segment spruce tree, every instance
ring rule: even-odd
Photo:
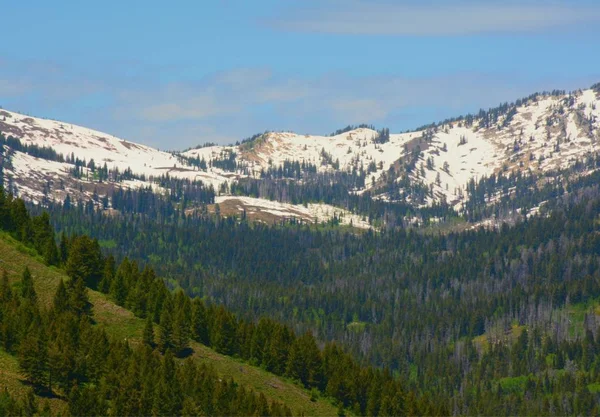
[[[111,285],[115,275],[115,260],[113,254],[106,257],[104,264],[102,280],[100,282],[98,289],[101,292],[106,294],[110,291]]]
[[[23,413],[23,417],[32,417],[38,412],[38,408],[37,401],[34,394],[33,389],[28,389],[25,397],[22,403]]]
[[[286,372],[288,376],[299,380],[307,387],[318,387],[321,382],[321,369],[322,363],[321,354],[316,344],[314,337],[310,331],[296,339],[290,350]]]
[[[53,236],[47,239],[43,250],[43,254],[44,260],[47,265],[58,265],[59,261],[59,253]]]
[[[48,358],[48,353],[47,346],[42,333],[41,329],[32,325],[27,331],[24,338],[20,341],[18,356],[20,369],[31,383],[38,386],[45,386],[47,382]]]
[[[190,332],[190,325],[183,308],[181,307],[177,309],[173,325],[173,345],[176,355],[181,354],[184,350],[188,348],[189,344]]]
[[[90,238],[84,235],[74,238],[69,248],[69,252],[66,265],[66,271],[69,276],[74,279],[81,278],[88,287],[95,289],[102,278],[104,264],[100,248],[97,241]]]
[[[201,415],[195,401],[191,398],[188,396],[186,396],[183,401],[182,407],[181,414],[184,417],[192,417],[196,416]]]
[[[206,345],[209,345],[210,339],[206,309],[203,302],[198,298],[193,299],[192,312],[192,335],[193,339],[197,341]]]
[[[161,314],[160,319],[160,323],[158,343],[158,347],[160,351],[164,353],[169,348],[173,347],[173,319],[171,309],[166,305]]]
[[[69,243],[66,235],[63,230],[61,234],[59,246],[59,260],[61,265],[66,265],[68,257],[68,251]]]
[[[98,388],[90,386],[78,387],[76,384],[71,391],[68,398],[68,410],[70,415],[75,416],[97,416],[106,415],[107,409],[107,404]]]
[[[124,306],[127,298],[127,289],[124,280],[123,273],[117,272],[110,286],[109,294],[116,303],[116,304],[120,306]]]
[[[86,315],[91,317],[92,313],[92,306],[89,300],[87,289],[83,280],[81,277],[70,280],[68,285],[69,303],[70,309],[79,317]]]
[[[60,279],[54,298],[53,302],[53,306],[56,313],[59,314],[66,312],[70,307],[70,302],[66,287],[63,280]]]
[[[146,320],[146,321],[143,333],[143,343],[153,348],[155,344],[154,339],[154,332],[152,319],[149,315]]]
[[[220,353],[227,355],[233,355],[236,351],[236,332],[237,324],[233,315],[225,310],[221,305],[216,312],[215,322],[211,336],[211,345]]]
[[[37,295],[34,286],[32,275],[27,265],[24,270],[22,275],[21,286],[21,296],[26,299],[31,301],[33,303],[37,303]]]
[[[2,276],[2,280],[0,284],[0,302],[5,305],[11,301],[13,296],[11,287],[8,279],[8,275],[7,271],[3,268]]]

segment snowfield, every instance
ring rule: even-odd
[[[318,204],[296,205],[249,197],[237,196],[219,196],[215,198],[215,203],[221,205],[229,203],[234,206],[237,211],[241,213],[245,211],[250,214],[263,213],[267,213],[281,219],[287,219],[294,218],[314,223],[326,222],[334,217],[339,219],[340,224],[352,226],[363,229],[368,229],[372,226],[360,216],[353,214],[346,210],[326,204]]]
[[[235,146],[213,146],[189,150],[179,154],[169,153],[93,130],[67,123],[32,117],[0,109],[0,132],[20,139],[23,143],[50,147],[66,156],[70,155],[123,171],[129,168],[133,173],[145,175],[147,181],[130,181],[124,186],[133,187],[153,185],[152,178],[167,174],[172,177],[202,181],[220,191],[223,184],[248,177],[259,178],[262,171],[278,167],[288,160],[314,164],[319,172],[369,169],[364,189],[354,190],[358,193],[383,186],[389,173],[401,168],[415,149],[421,150],[419,158],[410,174],[411,181],[424,184],[432,191],[425,204],[430,204],[444,200],[460,210],[469,181],[496,173],[520,170],[524,173],[566,168],[584,157],[600,150],[600,100],[597,92],[590,89],[563,95],[545,95],[516,108],[508,121],[505,114],[487,128],[477,117],[471,125],[458,121],[423,130],[399,134],[390,134],[387,143],[377,143],[378,132],[367,128],[359,128],[333,136],[302,135],[289,132],[269,132],[252,141]],[[85,179],[78,182],[70,177],[69,170],[72,165],[39,159],[17,152],[11,159],[12,168],[5,168],[5,181],[11,181],[12,188],[27,198],[38,202],[43,196],[59,200],[81,183],[86,185],[84,193],[91,194],[94,184],[87,184]],[[329,218],[342,209],[324,205],[295,206],[267,201],[222,195],[220,201],[235,199],[271,214],[286,215],[293,213],[319,221]],[[211,160],[222,159],[233,152],[238,168],[231,173],[211,165]],[[361,219],[344,212],[343,223],[352,219],[353,226],[361,227]],[[194,166],[189,158],[203,160],[207,163],[206,171]],[[387,194],[379,194],[376,198],[389,201]]]

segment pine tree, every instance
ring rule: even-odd
[[[309,331],[296,340],[293,344],[290,350],[286,371],[287,375],[292,378],[300,380],[306,387],[318,387],[321,382],[321,354],[317,346],[313,335]]]
[[[195,298],[193,302],[192,309],[192,335],[193,339],[197,341],[206,345],[209,345],[210,339],[206,309],[203,302],[199,298]]]
[[[64,230],[61,234],[59,246],[59,260],[61,265],[66,265],[68,257],[68,251],[69,243],[65,233],[64,234]]]
[[[59,261],[59,254],[54,237],[51,237],[46,240],[46,242],[44,246],[43,253],[44,260],[47,265],[58,265]]]
[[[76,356],[76,350],[73,344],[72,336],[63,330],[58,332],[56,339],[50,341],[48,349],[49,384],[51,389],[54,384],[64,390],[69,388],[75,372],[76,366],[75,358]]]
[[[279,324],[275,329],[268,345],[268,351],[265,363],[267,370],[281,376],[285,371],[289,353],[289,348],[294,338],[287,327]]]
[[[236,332],[237,324],[233,315],[225,310],[221,305],[217,310],[216,313],[215,323],[211,335],[211,344],[217,352],[227,355],[233,355],[236,351]]]
[[[22,371],[31,383],[38,386],[45,386],[47,382],[48,358],[48,352],[46,343],[40,329],[32,326],[28,330],[23,340],[21,340],[19,347],[19,365]]]
[[[155,394],[153,408],[153,415],[159,415],[172,416],[180,414],[182,402],[182,394],[176,376],[175,362],[170,350],[168,350],[163,357],[162,364],[160,370],[160,377]]]
[[[90,238],[84,235],[74,238],[69,248],[69,252],[66,265],[66,272],[72,279],[80,278],[84,281],[85,285],[95,290],[102,277],[104,264],[100,248],[97,241]]]
[[[110,287],[109,293],[118,306],[124,306],[127,298],[127,289],[124,280],[123,273],[117,272],[114,278]]]
[[[187,349],[189,345],[190,331],[190,325],[188,320],[185,314],[183,307],[179,307],[176,312],[173,327],[173,346],[176,354],[178,355]]]
[[[71,391],[68,400],[68,408],[70,416],[97,416],[106,415],[107,409],[107,404],[98,388],[89,386],[79,387],[76,384]]]
[[[87,289],[83,280],[81,277],[69,280],[67,291],[69,295],[69,305],[71,310],[79,317],[86,315],[87,316],[91,317],[92,313],[92,306],[89,300]]]
[[[23,200],[21,199],[15,199],[11,207],[11,217],[13,221],[14,229],[14,235],[17,239],[26,244],[32,243],[33,233],[31,226],[31,220]]]
[[[181,412],[181,416],[184,417],[192,417],[200,415],[202,413],[200,413],[195,401],[191,398],[187,396],[186,396],[183,401],[182,409]]]
[[[22,275],[21,286],[21,296],[26,299],[31,301],[33,303],[37,303],[37,295],[34,286],[32,275],[27,265],[24,270]]]
[[[160,319],[160,323],[158,343],[158,347],[160,351],[164,353],[169,348],[173,347],[173,321],[172,314],[170,306],[165,306],[162,311]]]
[[[4,305],[5,305],[11,301],[13,297],[12,291],[8,278],[8,274],[6,270],[4,269],[2,273],[2,280],[0,284],[0,302]]]
[[[23,416],[28,417],[32,417],[38,412],[38,408],[37,401],[34,394],[33,389],[28,389],[25,397],[22,403],[23,412]]]
[[[69,310],[70,306],[70,302],[66,287],[62,278],[59,282],[54,298],[53,302],[53,306],[56,313],[59,314],[63,313]]]
[[[109,292],[115,275],[115,260],[113,254],[106,257],[104,264],[103,276],[98,287],[99,291],[105,294]]]
[[[143,343],[151,347],[154,347],[155,342],[154,341],[154,332],[152,319],[149,315],[146,320],[146,321],[143,333]]]

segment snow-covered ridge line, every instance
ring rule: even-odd
[[[0,109],[0,132],[17,137],[24,143],[50,147],[65,156],[73,154],[77,157],[123,171],[129,168],[134,174],[158,177],[165,174],[173,177],[203,181],[219,190],[222,184],[245,178],[259,178],[262,172],[281,166],[287,161],[297,161],[315,167],[318,172],[362,170],[366,175],[364,187],[355,191],[377,190],[394,181],[398,184],[405,163],[417,150],[418,158],[408,174],[411,182],[429,189],[427,197],[415,205],[428,204],[445,200],[458,209],[463,203],[468,182],[500,172],[523,171],[541,172],[568,167],[577,160],[600,150],[600,114],[599,91],[590,89],[563,95],[533,96],[519,105],[505,108],[503,112],[469,119],[463,118],[417,131],[398,134],[386,134],[383,141],[378,131],[363,127],[331,136],[301,135],[289,132],[272,132],[257,136],[254,140],[234,146],[209,146],[178,153],[169,153],[80,126],[27,116]],[[16,158],[15,175],[24,176],[37,170],[43,170],[51,177],[64,174],[64,168],[43,164],[39,167],[24,158]],[[395,200],[399,196],[381,194],[380,199]],[[413,196],[403,196],[410,202]]]
[[[365,128],[359,128],[333,136],[301,135],[287,132],[267,133],[252,142],[236,146],[216,146],[194,149],[183,153],[186,157],[208,160],[217,158],[225,152],[235,152],[238,163],[243,163],[250,171],[250,175],[257,176],[261,171],[279,167],[286,161],[299,161],[316,165],[320,172],[363,168],[368,171],[365,190],[386,181],[389,170],[416,147],[422,152],[410,176],[412,181],[423,183],[431,189],[431,196],[427,198],[426,203],[445,200],[460,209],[468,182],[496,173],[530,169],[535,172],[570,167],[576,160],[598,151],[600,108],[597,90],[588,89],[570,94],[534,95],[514,106],[507,105],[501,112],[495,110],[481,118],[464,118],[418,131],[389,135],[389,139],[383,143],[378,140],[379,132]]]

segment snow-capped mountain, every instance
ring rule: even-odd
[[[259,179],[287,163],[301,163],[304,171],[313,173],[354,172],[362,173],[364,181],[351,192],[359,194],[369,191],[376,198],[387,201],[404,200],[421,206],[444,200],[460,210],[469,181],[500,172],[541,172],[567,167],[600,150],[600,84],[589,89],[568,93],[558,92],[539,94],[474,115],[465,116],[410,132],[396,134],[364,127],[346,130],[333,136],[304,135],[286,132],[265,133],[238,145],[201,147],[178,153],[166,152],[72,124],[32,117],[0,109],[0,133],[19,139],[21,144],[50,148],[63,158],[38,156],[26,149],[11,149],[11,143],[5,143],[4,181],[21,196],[36,201],[46,198],[61,200],[68,194],[79,193],[80,199],[95,193],[108,193],[115,185],[91,175],[96,167],[106,167],[109,171],[130,172],[135,176],[119,182],[118,187],[150,186],[160,191],[155,179],[168,174],[172,178],[198,180],[211,185],[221,194],[220,203],[234,198],[223,185],[248,178]],[[428,195],[419,202],[405,189],[407,181],[429,190]],[[75,159],[79,161],[80,175],[72,175]],[[269,204],[265,203],[264,210],[277,210]],[[303,183],[305,177],[297,176],[294,180]],[[260,204],[253,200],[254,207]]]
[[[189,150],[182,155],[210,160],[222,156],[224,152],[235,152],[237,161],[246,164],[252,177],[271,167],[278,167],[286,161],[302,161],[313,164],[322,172],[338,169],[343,171],[363,167],[366,171],[371,164],[365,187],[356,192],[379,188],[382,178],[390,175],[390,169],[398,168],[399,162],[405,162],[417,146],[421,150],[410,177],[434,189],[428,203],[445,199],[459,206],[468,181],[503,171],[523,170],[542,171],[568,167],[587,155],[600,151],[600,88],[591,89],[565,94],[558,93],[535,95],[511,105],[507,105],[476,116],[461,118],[408,133],[392,134],[382,142],[380,132],[365,128],[354,129],[334,136],[317,136],[288,133],[267,133],[249,144],[233,147],[216,146]]]

